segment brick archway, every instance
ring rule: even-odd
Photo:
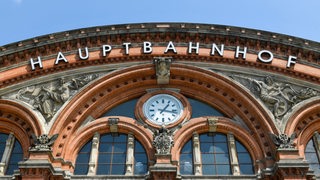
[[[55,156],[65,158],[67,153],[65,145],[71,142],[71,136],[75,133],[82,123],[89,115],[95,119],[99,118],[107,110],[121,103],[131,99],[139,97],[146,93],[146,89],[157,88],[175,88],[180,89],[180,93],[186,96],[198,99],[215,107],[225,114],[230,118],[238,116],[243,120],[252,132],[253,136],[257,139],[260,147],[264,147],[267,157],[275,153],[272,149],[271,141],[267,135],[268,132],[277,133],[271,119],[266,112],[247,91],[243,90],[231,81],[211,71],[179,64],[172,64],[170,84],[161,86],[156,84],[154,67],[151,65],[137,66],[118,71],[110,74],[100,79],[88,87],[71,100],[67,106],[62,110],[49,134],[54,134],[59,133],[58,143],[54,144],[53,152]]]
[[[78,152],[82,147],[86,143],[92,139],[93,135],[97,132],[101,134],[108,133],[110,132],[110,127],[108,123],[109,117],[103,117],[96,120],[92,122],[87,126],[76,132],[71,138],[72,139],[70,143],[66,145],[66,152],[65,159],[74,163],[76,159]],[[112,118],[120,118],[117,124],[118,128],[118,133],[131,134],[143,145],[145,149],[152,149],[152,135],[151,131],[148,131],[141,125],[136,124],[134,119],[126,117],[117,116],[117,117],[112,116]],[[154,159],[152,151],[146,151],[148,159],[152,160]]]
[[[32,139],[31,134],[40,135],[44,132],[41,125],[36,117],[36,115],[29,109],[18,103],[8,100],[0,100],[0,122],[1,132],[6,133],[14,133],[14,136],[18,139],[21,144],[24,154],[26,158],[28,154],[28,150],[31,145],[31,141]]]
[[[214,132],[219,132],[225,134],[232,133],[236,138],[238,140],[247,148],[249,153],[252,157],[252,162],[258,162],[263,159],[264,159],[265,155],[264,149],[262,148],[247,130],[232,121],[231,119],[223,117],[213,117],[218,119],[216,126],[216,131]],[[179,159],[180,152],[183,147],[187,141],[191,139],[194,132],[198,134],[207,133],[209,132],[208,117],[201,117],[192,119],[175,134],[175,141],[176,143],[172,150],[174,152],[172,159],[177,162]],[[258,168],[263,168],[262,166]]]

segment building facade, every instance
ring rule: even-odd
[[[74,30],[37,37],[0,47],[0,179],[263,179],[320,179],[320,137],[318,133],[320,129],[320,43],[275,33],[245,28],[204,24],[172,23],[147,23],[94,27]]]

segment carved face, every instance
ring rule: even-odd
[[[273,81],[271,77],[267,76],[265,80],[266,82],[266,84],[271,85],[273,84]]]

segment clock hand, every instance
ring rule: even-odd
[[[164,108],[164,109],[161,110],[162,109],[158,109],[162,111],[160,111],[160,115],[161,114],[168,108],[169,104],[168,103]]]
[[[171,110],[173,111],[167,110],[157,109],[160,110],[162,112],[167,112],[177,114],[176,110]]]

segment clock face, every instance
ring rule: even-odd
[[[170,124],[176,121],[181,117],[183,110],[183,106],[179,99],[171,95],[167,94],[158,94],[153,96],[146,101],[143,106],[143,112],[147,119],[159,125],[165,124],[166,125]]]

